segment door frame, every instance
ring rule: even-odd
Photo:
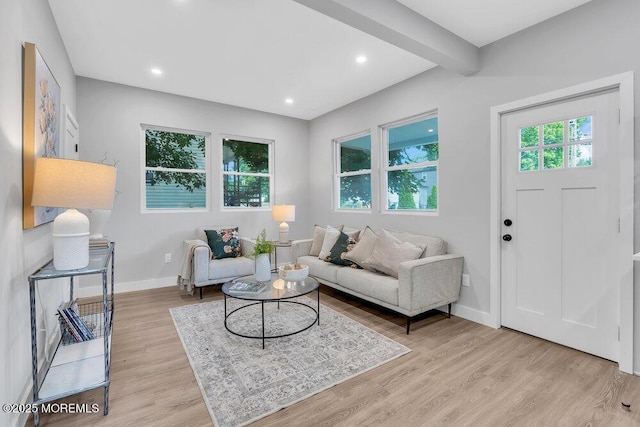
[[[620,250],[616,257],[618,262],[615,268],[620,291],[620,351],[619,370],[628,373],[633,373],[634,308],[633,301],[633,257],[634,207],[634,73],[631,71],[492,107],[490,113],[490,229],[489,237],[490,255],[490,311],[489,315],[490,327],[501,328],[501,219],[502,203],[501,182],[502,176],[501,127],[502,115],[512,112],[586,95],[608,89],[619,89],[620,103],[619,156],[618,154],[620,201],[620,233],[621,241]]]

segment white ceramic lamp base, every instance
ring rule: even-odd
[[[289,241],[289,226],[286,222],[282,222],[279,226],[279,242],[282,243],[288,243]]]
[[[89,260],[89,231],[90,227],[88,217],[75,209],[69,209],[55,218],[53,225],[53,264],[55,269],[60,270],[73,270],[87,267]]]

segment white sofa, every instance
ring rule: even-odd
[[[234,228],[234,226],[198,226],[195,231],[195,240],[198,240],[202,243],[194,249],[193,258],[193,284],[199,291],[201,300],[203,287],[215,284],[222,284],[238,277],[254,274],[254,260],[245,256],[233,258],[227,258],[215,260],[211,260],[211,252],[207,242],[207,238],[205,230],[214,230],[222,228]],[[253,251],[254,241],[247,238],[240,237],[242,253],[244,255],[251,253]]]
[[[401,262],[398,269],[398,278],[378,272],[333,264],[309,254],[313,243],[313,239],[296,240],[292,242],[292,259],[309,266],[309,274],[317,279],[321,283],[404,315],[407,317],[406,330],[409,335],[411,319],[432,309],[448,305],[448,316],[451,316],[451,303],[458,301],[462,277],[463,257],[459,255],[446,253],[446,243],[442,238],[402,232],[388,231],[402,242],[409,242],[427,247],[419,259]]]

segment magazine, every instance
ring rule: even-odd
[[[230,288],[229,286],[229,291],[237,293],[244,293],[253,294],[258,293],[264,289],[266,285],[264,283],[256,282],[252,282],[236,281]]]

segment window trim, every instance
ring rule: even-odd
[[[373,156],[371,159],[370,168],[357,171],[347,172],[340,172],[341,159],[340,156],[340,148],[342,143],[365,136],[369,136],[370,140],[370,150],[373,154],[373,142],[371,129],[368,129],[338,138],[332,139],[334,164],[333,185],[333,211],[343,213],[372,213],[374,201],[373,186],[374,173],[373,162]],[[371,189],[370,191],[372,199],[370,208],[366,209],[349,209],[340,207],[340,178],[348,176],[366,175],[367,173],[370,177]]]
[[[141,122],[140,127],[141,153],[140,157],[141,161],[141,175],[140,184],[141,186],[140,199],[141,214],[183,213],[199,213],[211,211],[211,134],[210,132],[154,125]],[[149,209],[146,205],[147,200],[146,187],[146,174],[147,170],[172,171],[194,173],[200,173],[192,169],[186,170],[182,169],[160,168],[154,167],[149,169],[146,165],[146,130],[153,130],[202,136],[205,138],[205,170],[204,168],[206,186],[205,193],[205,208],[199,208],[188,209],[180,208],[165,208]]]
[[[234,212],[243,211],[247,212],[264,211],[271,211],[274,204],[275,170],[274,164],[275,152],[275,140],[271,139],[243,136],[232,134],[220,134],[219,153],[219,163],[218,165],[220,172],[219,176],[220,180],[220,184],[219,188],[220,192],[219,199],[220,212]],[[224,206],[224,175],[247,176],[260,176],[269,178],[269,207],[264,207]],[[223,164],[224,140],[232,140],[245,142],[266,144],[268,147],[268,165],[269,171],[267,174],[263,173],[241,173],[224,171]]]
[[[434,109],[429,111],[391,122],[379,126],[381,159],[380,188],[380,210],[381,214],[400,215],[439,216],[441,206],[440,203],[440,189],[441,185],[440,176],[440,130],[438,129],[438,151],[439,153],[437,161],[425,161],[409,165],[401,165],[389,166],[389,151],[388,132],[390,129],[432,118],[438,118],[438,127],[440,126],[439,115],[438,109]],[[388,174],[390,171],[410,169],[417,169],[436,166],[436,175],[438,192],[437,195],[437,210],[406,209],[389,209],[387,201],[388,189]]]

